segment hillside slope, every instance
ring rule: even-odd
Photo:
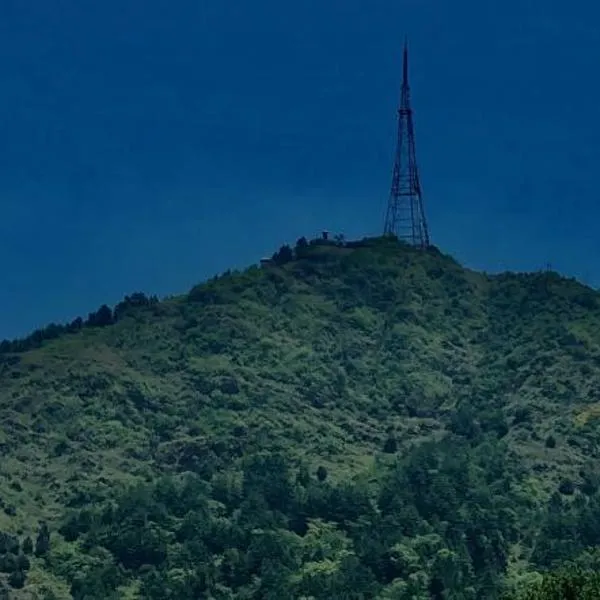
[[[377,510],[384,511],[385,470],[410,455],[425,441],[441,449],[450,439],[483,466],[485,443],[501,448],[506,462],[506,499],[543,512],[547,499],[558,489],[569,499],[578,485],[589,496],[595,492],[600,406],[600,295],[587,287],[549,272],[489,276],[467,270],[433,248],[424,253],[384,238],[351,244],[327,243],[298,244],[294,255],[284,247],[272,264],[218,277],[191,290],[189,295],[126,310],[114,325],[83,327],[21,353],[8,346],[0,357],[0,448],[1,530],[36,540],[40,520],[48,521],[52,540],[50,553],[43,547],[30,561],[26,583],[16,598],[44,590],[42,597],[85,597],[74,582],[73,556],[83,556],[79,536],[56,531],[72,511],[109,501],[130,485],[191,472],[209,486],[227,473],[241,473],[249,456],[286,456],[286,472],[328,473],[329,485],[363,481],[366,495],[378,495]],[[530,567],[534,529],[507,542],[507,571],[522,572]],[[135,563],[118,576],[118,597],[155,597],[141,590]],[[270,597],[245,583],[224,583],[232,597],[202,588],[207,597],[257,598]],[[409,574],[401,569],[389,582],[371,566],[376,581],[362,597],[373,597]],[[316,592],[302,586],[302,595],[317,598]],[[94,544],[119,554],[94,537]],[[317,510],[312,517],[328,521]]]

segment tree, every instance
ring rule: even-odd
[[[39,557],[45,555],[49,551],[50,547],[50,533],[47,524],[41,521],[40,526],[36,540],[35,549],[35,554]]]
[[[113,315],[113,311],[105,304],[104,304],[95,312],[90,313],[86,322],[86,326],[91,327],[103,327],[111,324],[114,322]]]
[[[563,479],[559,485],[558,489],[561,494],[568,495],[572,495],[575,491],[575,486],[573,482],[569,479]]]
[[[506,595],[504,600],[595,600],[600,597],[600,572],[587,570],[569,564],[559,571],[545,575],[541,581],[530,584],[523,593],[515,595]]]
[[[474,411],[468,406],[461,406],[452,416],[450,421],[449,428],[455,435],[463,436],[469,440],[474,440],[480,435],[480,427],[475,418]]]
[[[17,557],[17,564],[18,570],[20,570],[24,572],[28,571],[30,569],[31,565],[29,558],[24,554],[19,554]]]
[[[26,579],[26,575],[23,571],[19,570],[15,570],[9,575],[8,580],[9,584],[15,589],[20,589],[24,587]]]
[[[154,298],[149,298],[142,292],[136,292],[130,295],[126,295],[123,300],[116,305],[113,312],[114,320],[117,321],[120,319],[133,309],[148,306],[154,303],[158,300]]]
[[[323,466],[322,465],[318,467],[316,474],[317,478],[320,482],[324,482],[327,478],[328,474],[327,469]]]
[[[67,326],[67,330],[71,332],[75,332],[80,330],[83,326],[83,320],[81,317],[77,317]]]
[[[398,444],[396,438],[392,435],[390,435],[386,440],[386,441],[383,448],[384,453],[394,454],[397,450],[398,448]]]
[[[295,248],[295,253],[297,258],[300,259],[304,258],[308,255],[309,245],[305,237],[302,237],[297,240]]]
[[[17,554],[19,553],[19,540],[14,536],[8,533],[0,532],[0,554],[4,554],[8,553]]]
[[[274,254],[272,258],[274,263],[279,266],[281,266],[287,263],[292,261],[294,257],[293,252],[289,245],[284,245],[280,247],[279,251]]]
[[[33,552],[33,542],[30,536],[28,536],[23,540],[22,545],[22,550],[24,554],[29,555]]]
[[[310,474],[308,468],[304,463],[300,467],[296,476],[296,483],[303,487],[307,487],[310,483]]]
[[[11,573],[18,569],[18,559],[16,555],[12,553],[8,553],[0,556],[0,572]]]
[[[250,457],[244,469],[243,492],[246,498],[254,492],[264,498],[271,510],[287,511],[293,495],[293,488],[290,480],[288,464],[283,456],[278,454],[267,454]]]

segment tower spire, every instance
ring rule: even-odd
[[[395,235],[400,239],[416,247],[425,248],[430,245],[428,228],[425,216],[416,158],[414,128],[410,103],[410,91],[408,79],[408,44],[405,38],[403,57],[403,77],[401,91],[401,101],[398,113],[398,135],[391,190],[384,227],[384,235]]]
[[[405,83],[408,87],[408,42],[406,36],[405,39],[403,53],[403,87]]]

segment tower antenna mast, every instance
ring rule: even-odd
[[[384,230],[384,235],[396,235],[400,240],[420,248],[426,248],[430,245],[429,232],[425,216],[415,150],[415,137],[410,98],[410,90],[408,80],[408,47],[405,39],[403,58],[403,78],[401,92],[401,103],[398,112],[398,130],[397,145],[390,196],[387,209]]]

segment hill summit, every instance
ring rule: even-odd
[[[552,272],[488,275],[467,270],[434,247],[422,252],[388,237],[355,241],[303,239],[242,272],[227,272],[193,288],[187,295],[160,300],[137,293],[65,326],[52,325],[24,339],[0,344],[1,461],[0,466],[0,571],[6,574],[0,592],[17,598],[280,599],[497,598],[567,559],[596,565],[597,557],[585,549],[600,542],[598,419],[600,415],[600,296],[594,290]]]

